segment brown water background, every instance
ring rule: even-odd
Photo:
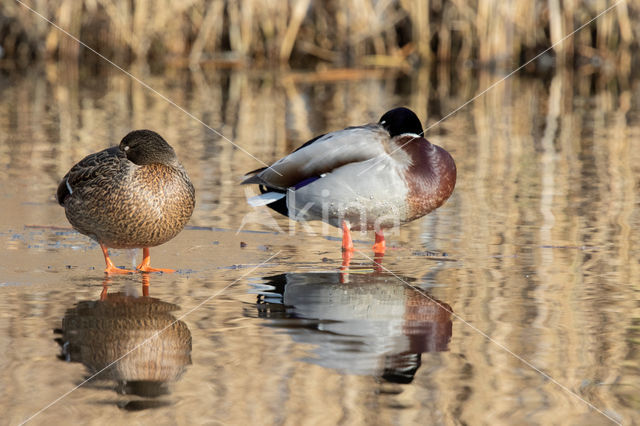
[[[503,76],[463,68],[402,71],[268,71],[132,67],[131,72],[194,116],[189,116],[117,70],[104,66],[85,68],[53,63],[16,72],[0,71],[0,243],[0,349],[0,423],[16,424],[30,417],[89,377],[89,367],[57,359],[62,352],[54,332],[81,302],[97,302],[103,287],[103,262],[98,245],[71,230],[53,195],[61,176],[83,156],[119,142],[127,132],[138,127],[156,130],[173,145],[197,188],[197,206],[188,228],[171,242],[152,250],[154,265],[178,268],[176,275],[151,275],[150,293],[189,329],[192,348],[178,347],[191,359],[173,363],[178,376],[167,382],[165,395],[141,397],[117,389],[123,385],[105,376],[83,385],[33,418],[32,424],[70,423],[213,424],[605,424],[612,422],[583,402],[588,401],[611,418],[630,425],[640,421],[640,268],[638,188],[640,156],[639,85],[634,77],[561,70],[545,76],[513,76],[428,132],[427,138],[451,152],[459,170],[454,194],[444,207],[391,235],[383,265],[397,275],[376,275],[370,267],[372,235],[356,235],[355,272],[340,286],[338,229],[329,236],[289,230],[287,220],[247,206],[241,176],[261,164],[195,120],[195,116],[262,161],[270,163],[316,134],[377,120],[384,111],[399,104],[413,108],[428,127]],[[409,383],[396,383],[383,373],[396,354],[420,353],[420,362]],[[415,305],[434,311],[418,318],[418,327],[432,347],[407,348]],[[140,275],[112,279],[109,293],[140,294]],[[278,299],[269,283],[277,281],[312,289]],[[572,391],[574,396],[521,361],[494,342],[504,346]],[[450,307],[455,316],[445,316],[424,294]],[[130,252],[116,252],[116,264],[131,265]]]

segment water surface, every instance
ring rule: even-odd
[[[379,267],[371,258],[372,235],[355,234],[357,252],[350,270],[341,270],[338,229],[324,236],[320,223],[307,230],[245,204],[246,189],[237,185],[243,173],[261,166],[255,159],[118,71],[53,64],[19,73],[0,74],[0,194],[0,240],[4,249],[0,261],[0,348],[0,410],[7,425],[33,417],[32,424],[125,422],[151,424],[603,424],[640,422],[640,254],[636,231],[640,223],[637,194],[640,171],[638,83],[633,78],[561,72],[547,78],[513,77],[429,131],[428,138],[451,152],[458,166],[458,182],[452,198],[439,210],[388,235],[389,248]],[[133,73],[261,161],[272,162],[316,134],[378,119],[385,110],[401,104],[413,108],[428,127],[500,77],[461,69],[454,79],[448,71],[320,73],[166,69],[156,74],[134,67]],[[133,128],[154,128],[175,147],[197,189],[197,206],[188,228],[172,241],[151,251],[154,265],[180,269],[173,275],[123,276],[104,281],[100,246],[71,230],[53,195],[60,177],[83,156],[116,143]],[[158,331],[162,332],[87,383],[83,381]],[[131,266],[133,252],[115,251],[116,264]]]

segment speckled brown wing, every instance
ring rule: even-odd
[[[64,207],[66,199],[77,189],[88,186],[103,186],[108,184],[109,180],[123,173],[123,169],[127,166],[127,160],[126,156],[117,146],[113,146],[104,150],[89,155],[73,166],[63,178],[58,187],[56,197],[59,204]]]

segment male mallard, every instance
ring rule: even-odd
[[[408,108],[396,108],[385,113],[378,122],[344,129],[318,136],[268,167],[249,172],[250,176],[241,184],[258,184],[262,194],[247,200],[253,206],[266,205],[280,213],[296,220],[320,220],[343,229],[342,249],[346,252],[354,251],[349,230],[374,230],[376,236],[374,248],[375,253],[383,253],[385,249],[383,230],[420,218],[442,205],[452,193],[456,180],[456,167],[453,159],[447,151],[422,137],[423,129],[418,117]]]
[[[195,190],[185,170],[178,160],[174,150],[159,134],[149,130],[136,130],[125,136],[119,145],[89,155],[72,167],[62,180],[57,189],[57,199],[72,226],[79,232],[92,238],[100,244],[105,258],[107,274],[133,272],[115,267],[109,257],[107,248],[143,248],[143,259],[137,269],[142,272],[174,272],[170,269],[150,268],[149,247],[160,245],[173,238],[182,230],[192,214],[195,204]]]

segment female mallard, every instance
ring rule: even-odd
[[[442,148],[432,144],[422,137],[423,129],[418,117],[408,108],[396,108],[385,113],[378,123],[372,123],[325,134],[312,139],[290,154],[277,161],[270,167],[254,170],[241,184],[258,184],[262,194],[247,200],[253,206],[266,205],[280,213],[296,220],[320,220],[343,229],[342,249],[346,252],[354,251],[349,230],[374,230],[376,236],[374,248],[375,253],[383,253],[385,249],[383,230],[420,218],[442,205],[452,193],[456,180],[456,166],[450,154]]]
[[[107,248],[143,248],[143,259],[137,269],[142,272],[171,272],[175,270],[150,268],[149,247],[160,245],[173,238],[182,230],[192,214],[195,204],[195,190],[185,170],[178,160],[174,150],[159,134],[149,130],[137,130],[126,135],[119,145],[89,155],[72,167],[62,180],[57,190],[57,199],[72,226],[81,233],[97,241],[101,246],[106,262],[106,273],[127,273],[132,271],[117,268],[109,258]]]

